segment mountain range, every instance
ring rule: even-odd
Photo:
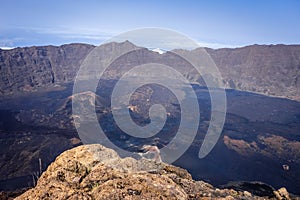
[[[300,45],[253,45],[240,48],[231,49],[225,48],[217,50],[206,48],[206,50],[216,64],[222,75],[224,82],[228,88],[254,92],[297,100],[300,100],[300,83],[299,79],[300,73]],[[5,95],[25,91],[33,91],[43,87],[53,87],[63,83],[73,82],[81,63],[89,52],[95,47],[87,44],[71,44],[59,46],[48,46],[17,48],[10,50],[0,50],[0,93]],[[149,60],[158,55],[154,54],[149,55]]]

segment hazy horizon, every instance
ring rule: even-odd
[[[300,44],[300,2],[295,0],[283,1],[251,1],[247,2],[231,1],[192,1],[188,2],[180,1],[128,1],[124,2],[116,0],[107,2],[91,1],[46,1],[40,2],[35,0],[23,1],[12,0],[2,3],[0,10],[0,47],[6,48],[32,46],[57,45],[72,43],[85,43],[97,45],[114,36],[126,31],[139,28],[148,27],[166,28],[180,32],[196,41],[202,46],[213,48],[227,48],[240,47],[255,44],[267,45],[274,44]]]
[[[213,49],[215,50],[220,49],[231,49],[240,48],[257,45],[260,46],[270,46],[285,45],[287,46],[300,45],[300,43],[298,44],[285,44],[281,43],[275,44],[249,44],[242,46],[235,46],[225,47],[227,46],[221,47],[212,47],[208,45],[207,46],[201,45],[199,42],[199,46],[201,47]],[[91,43],[77,42],[69,42],[71,43],[57,44],[58,45],[53,44],[37,45],[25,46],[7,47],[0,47],[1,50],[11,50],[17,48],[26,48],[44,46],[53,46],[57,47],[65,45],[80,44],[89,45],[98,46],[96,45]],[[157,52],[161,49],[157,48],[155,49],[147,48],[150,50],[157,51]],[[103,44],[98,44],[101,45],[106,43],[101,43]],[[130,42],[134,44],[134,43],[130,41],[128,42]],[[135,44],[137,47],[138,45]]]

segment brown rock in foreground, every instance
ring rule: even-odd
[[[22,195],[16,198],[21,200],[30,199],[94,199],[212,199],[265,199],[267,198],[258,197],[246,191],[237,191],[230,189],[218,189],[202,181],[194,181],[191,176],[186,170],[170,165],[163,163],[157,163],[151,160],[143,159],[137,160],[133,158],[120,158],[118,154],[113,150],[98,144],[80,146],[62,153],[48,168],[39,179],[36,187],[27,191]],[[289,196],[285,189],[281,189],[274,193],[274,197],[285,199]]]

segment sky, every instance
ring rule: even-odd
[[[183,0],[107,0],[103,1],[95,0],[0,0],[0,47],[15,47],[49,45],[58,45],[77,42],[98,45],[102,42],[120,33],[139,28],[150,27],[155,27],[171,29],[179,32],[193,39],[203,46],[215,48],[244,46],[254,44],[300,44],[300,0],[197,0],[193,1]]]

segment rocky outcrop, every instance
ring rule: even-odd
[[[216,50],[210,49],[206,49],[218,67],[223,77],[225,85],[230,88],[255,92],[276,96],[285,97],[296,100],[300,100],[300,45],[254,45],[245,47],[232,49],[225,48]],[[83,60],[86,56],[95,46],[84,44],[70,44],[57,47],[53,46],[29,47],[12,49],[12,50],[0,50],[0,94],[11,94],[22,91],[34,91],[42,87],[51,87],[59,85],[63,83],[73,82],[80,65]],[[179,60],[172,53],[160,54],[144,49],[140,49],[139,57],[134,53],[129,54],[122,62],[119,67],[116,65],[116,70],[112,70],[106,74],[109,78],[118,76],[123,68],[133,63],[137,64],[142,63],[147,60],[154,61],[159,61],[170,66],[182,66],[186,77],[200,81],[195,76],[194,71],[189,70],[187,64]],[[115,43],[104,47],[107,48],[104,52],[112,50]],[[118,45],[134,45],[128,42],[117,44]],[[190,52],[193,56],[197,56],[197,50]]]
[[[201,181],[194,181],[191,176],[186,170],[170,165],[161,162],[157,162],[143,158],[138,160],[128,157],[122,158],[113,150],[98,144],[80,146],[62,153],[48,168],[39,179],[36,187],[29,190],[15,199],[19,200],[34,199],[98,199],[212,199],[264,199],[261,197],[255,196],[247,191],[238,191],[231,189],[219,189]],[[273,193],[273,197],[280,199],[289,199],[289,193],[283,188]]]

